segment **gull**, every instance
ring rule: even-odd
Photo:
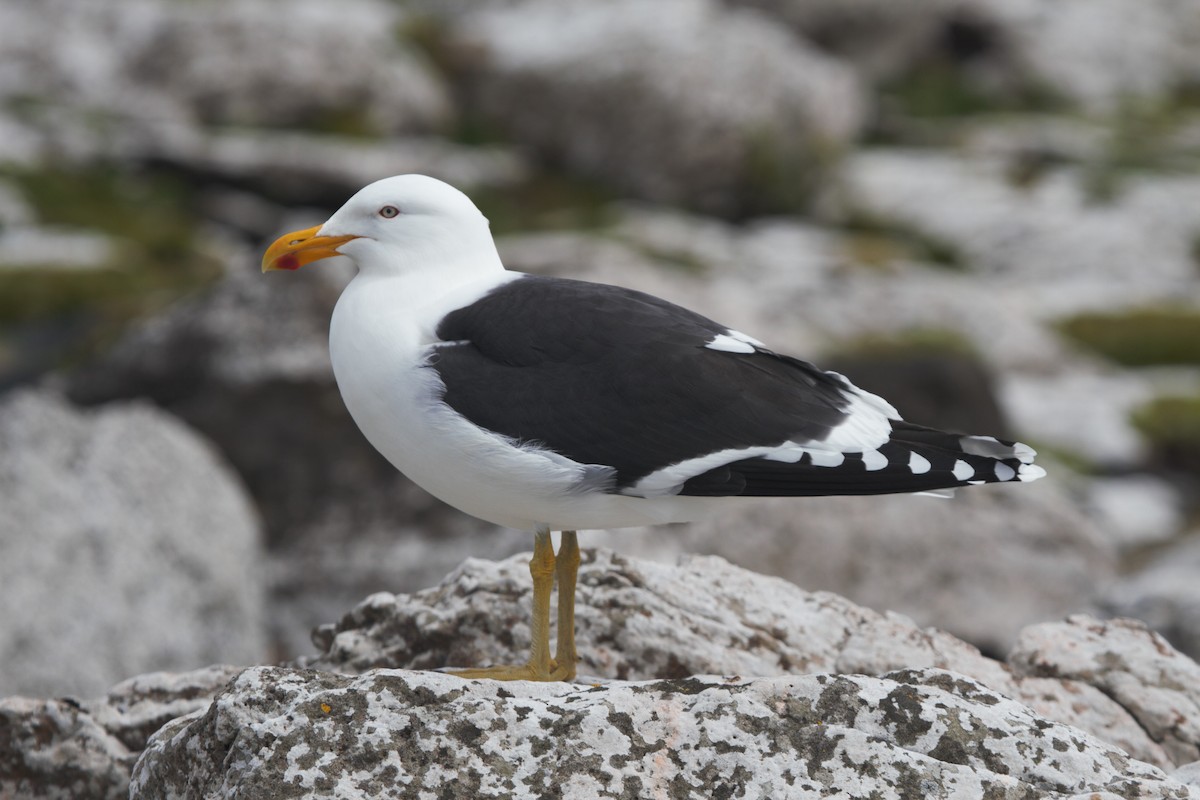
[[[358,267],[332,312],[329,345],[334,374],[346,407],[367,440],[400,471],[439,499],[483,521],[534,532],[532,646],[527,663],[456,671],[463,678],[570,680],[575,677],[574,594],[580,555],[576,531],[695,521],[720,505],[756,497],[930,493],[986,483],[1031,481],[1044,475],[1029,446],[984,435],[959,435],[905,422],[888,402],[809,362],[776,352],[757,339],[657,297],[617,286],[507,271],[500,260],[487,220],[466,195],[445,183],[420,174],[378,180],[359,191],[322,225],[286,234],[268,247],[262,271],[293,270],[340,254]],[[550,652],[550,596],[558,581],[557,648]],[[558,554],[550,532],[562,532]]]

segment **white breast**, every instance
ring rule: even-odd
[[[581,465],[545,451],[517,447],[504,437],[477,428],[440,401],[441,387],[436,371],[424,365],[436,340],[436,323],[447,311],[469,304],[500,283],[520,276],[514,273],[502,273],[429,299],[428,286],[417,286],[409,277],[356,277],[340,297],[331,321],[330,346],[335,376],[345,404],[364,435],[394,466],[435,496],[468,513],[500,525],[528,529],[545,524],[557,529],[647,524],[662,521],[662,509],[653,509],[635,499],[601,495],[581,496],[574,489],[584,474]],[[423,303],[412,302],[424,292]]]

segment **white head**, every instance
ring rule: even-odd
[[[413,174],[382,179],[361,189],[322,225],[284,235],[271,245],[263,259],[262,270],[290,270],[335,255],[349,256],[363,274],[403,274],[431,269],[466,275],[502,269],[486,219],[466,195],[447,184],[427,176]]]

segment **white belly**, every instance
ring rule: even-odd
[[[365,280],[361,276],[352,281],[339,300],[331,322],[330,347],[335,376],[345,404],[364,435],[394,466],[431,494],[469,514],[500,525],[524,529],[546,526],[556,530],[638,526],[697,518],[711,503],[693,497],[640,498],[578,491],[577,485],[583,476],[583,466],[533,450],[517,448],[502,437],[480,430],[439,400],[441,386],[436,371],[422,364],[432,342],[435,323],[447,310],[467,304],[500,281],[517,276],[503,273],[494,280],[455,293],[456,298],[435,305],[411,303],[421,288],[402,280]]]

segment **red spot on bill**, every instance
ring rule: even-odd
[[[295,253],[285,253],[276,260],[276,268],[287,270],[297,270],[301,265],[299,258]]]

